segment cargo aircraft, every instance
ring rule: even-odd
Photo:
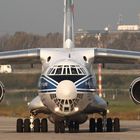
[[[54,124],[54,133],[64,133],[65,131],[72,132],[79,132],[79,125],[87,121],[88,119],[88,115],[91,114],[98,113],[101,117],[96,120],[95,118],[90,118],[89,121],[89,128],[88,128],[90,132],[109,132],[113,131],[116,132],[120,131],[120,125],[119,118],[111,119],[113,118],[107,118],[107,102],[97,94],[96,80],[93,68],[94,64],[103,63],[114,63],[131,64],[140,63],[140,52],[119,50],[112,49],[94,48],[76,48],[74,41],[74,0],[64,0],[64,25],[63,44],[63,48],[42,48],[0,52],[0,64],[31,64],[42,63],[42,72],[38,84],[38,96],[28,103],[28,106],[30,114],[29,118],[23,119],[17,119],[16,130],[18,132],[48,132],[48,120]],[[130,89],[130,94],[134,102],[140,104],[140,77],[132,82]],[[4,87],[2,83],[0,83],[0,101],[2,101],[4,94]],[[44,113],[48,117],[39,120],[36,116],[40,113]]]

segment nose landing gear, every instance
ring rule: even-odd
[[[65,129],[68,128],[68,132],[73,133],[75,133],[79,132],[79,123],[75,121],[71,121],[66,124],[65,123],[64,121],[55,121],[54,127],[55,131],[55,133],[65,133]]]
[[[75,121],[70,121],[69,126],[69,132],[72,133],[78,133],[79,131],[79,123]]]
[[[60,133],[58,132],[63,133],[65,132],[65,128],[64,121],[55,121],[54,128],[55,129],[55,133]]]

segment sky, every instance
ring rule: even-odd
[[[50,32],[63,32],[63,0],[0,0],[0,33],[9,33],[21,31],[31,33],[44,35]],[[75,29],[76,31],[80,28],[87,30],[89,29],[90,30],[103,29],[107,26],[110,26],[111,28],[115,28],[115,26],[119,20],[119,15],[122,15],[122,23],[125,24],[139,24],[139,20],[138,16],[140,12],[140,0],[74,0],[75,4]]]

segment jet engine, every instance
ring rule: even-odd
[[[132,99],[134,102],[134,103],[139,104],[140,104],[140,77],[137,78],[131,83],[130,88],[130,95]]]
[[[3,83],[0,81],[0,103],[2,101],[5,93],[5,91]]]

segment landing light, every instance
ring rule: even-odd
[[[108,108],[107,111],[108,115],[110,112],[110,110]]]
[[[59,107],[55,107],[55,112],[58,112],[59,111]]]
[[[79,111],[79,109],[80,108],[76,107],[74,108],[75,112]]]

